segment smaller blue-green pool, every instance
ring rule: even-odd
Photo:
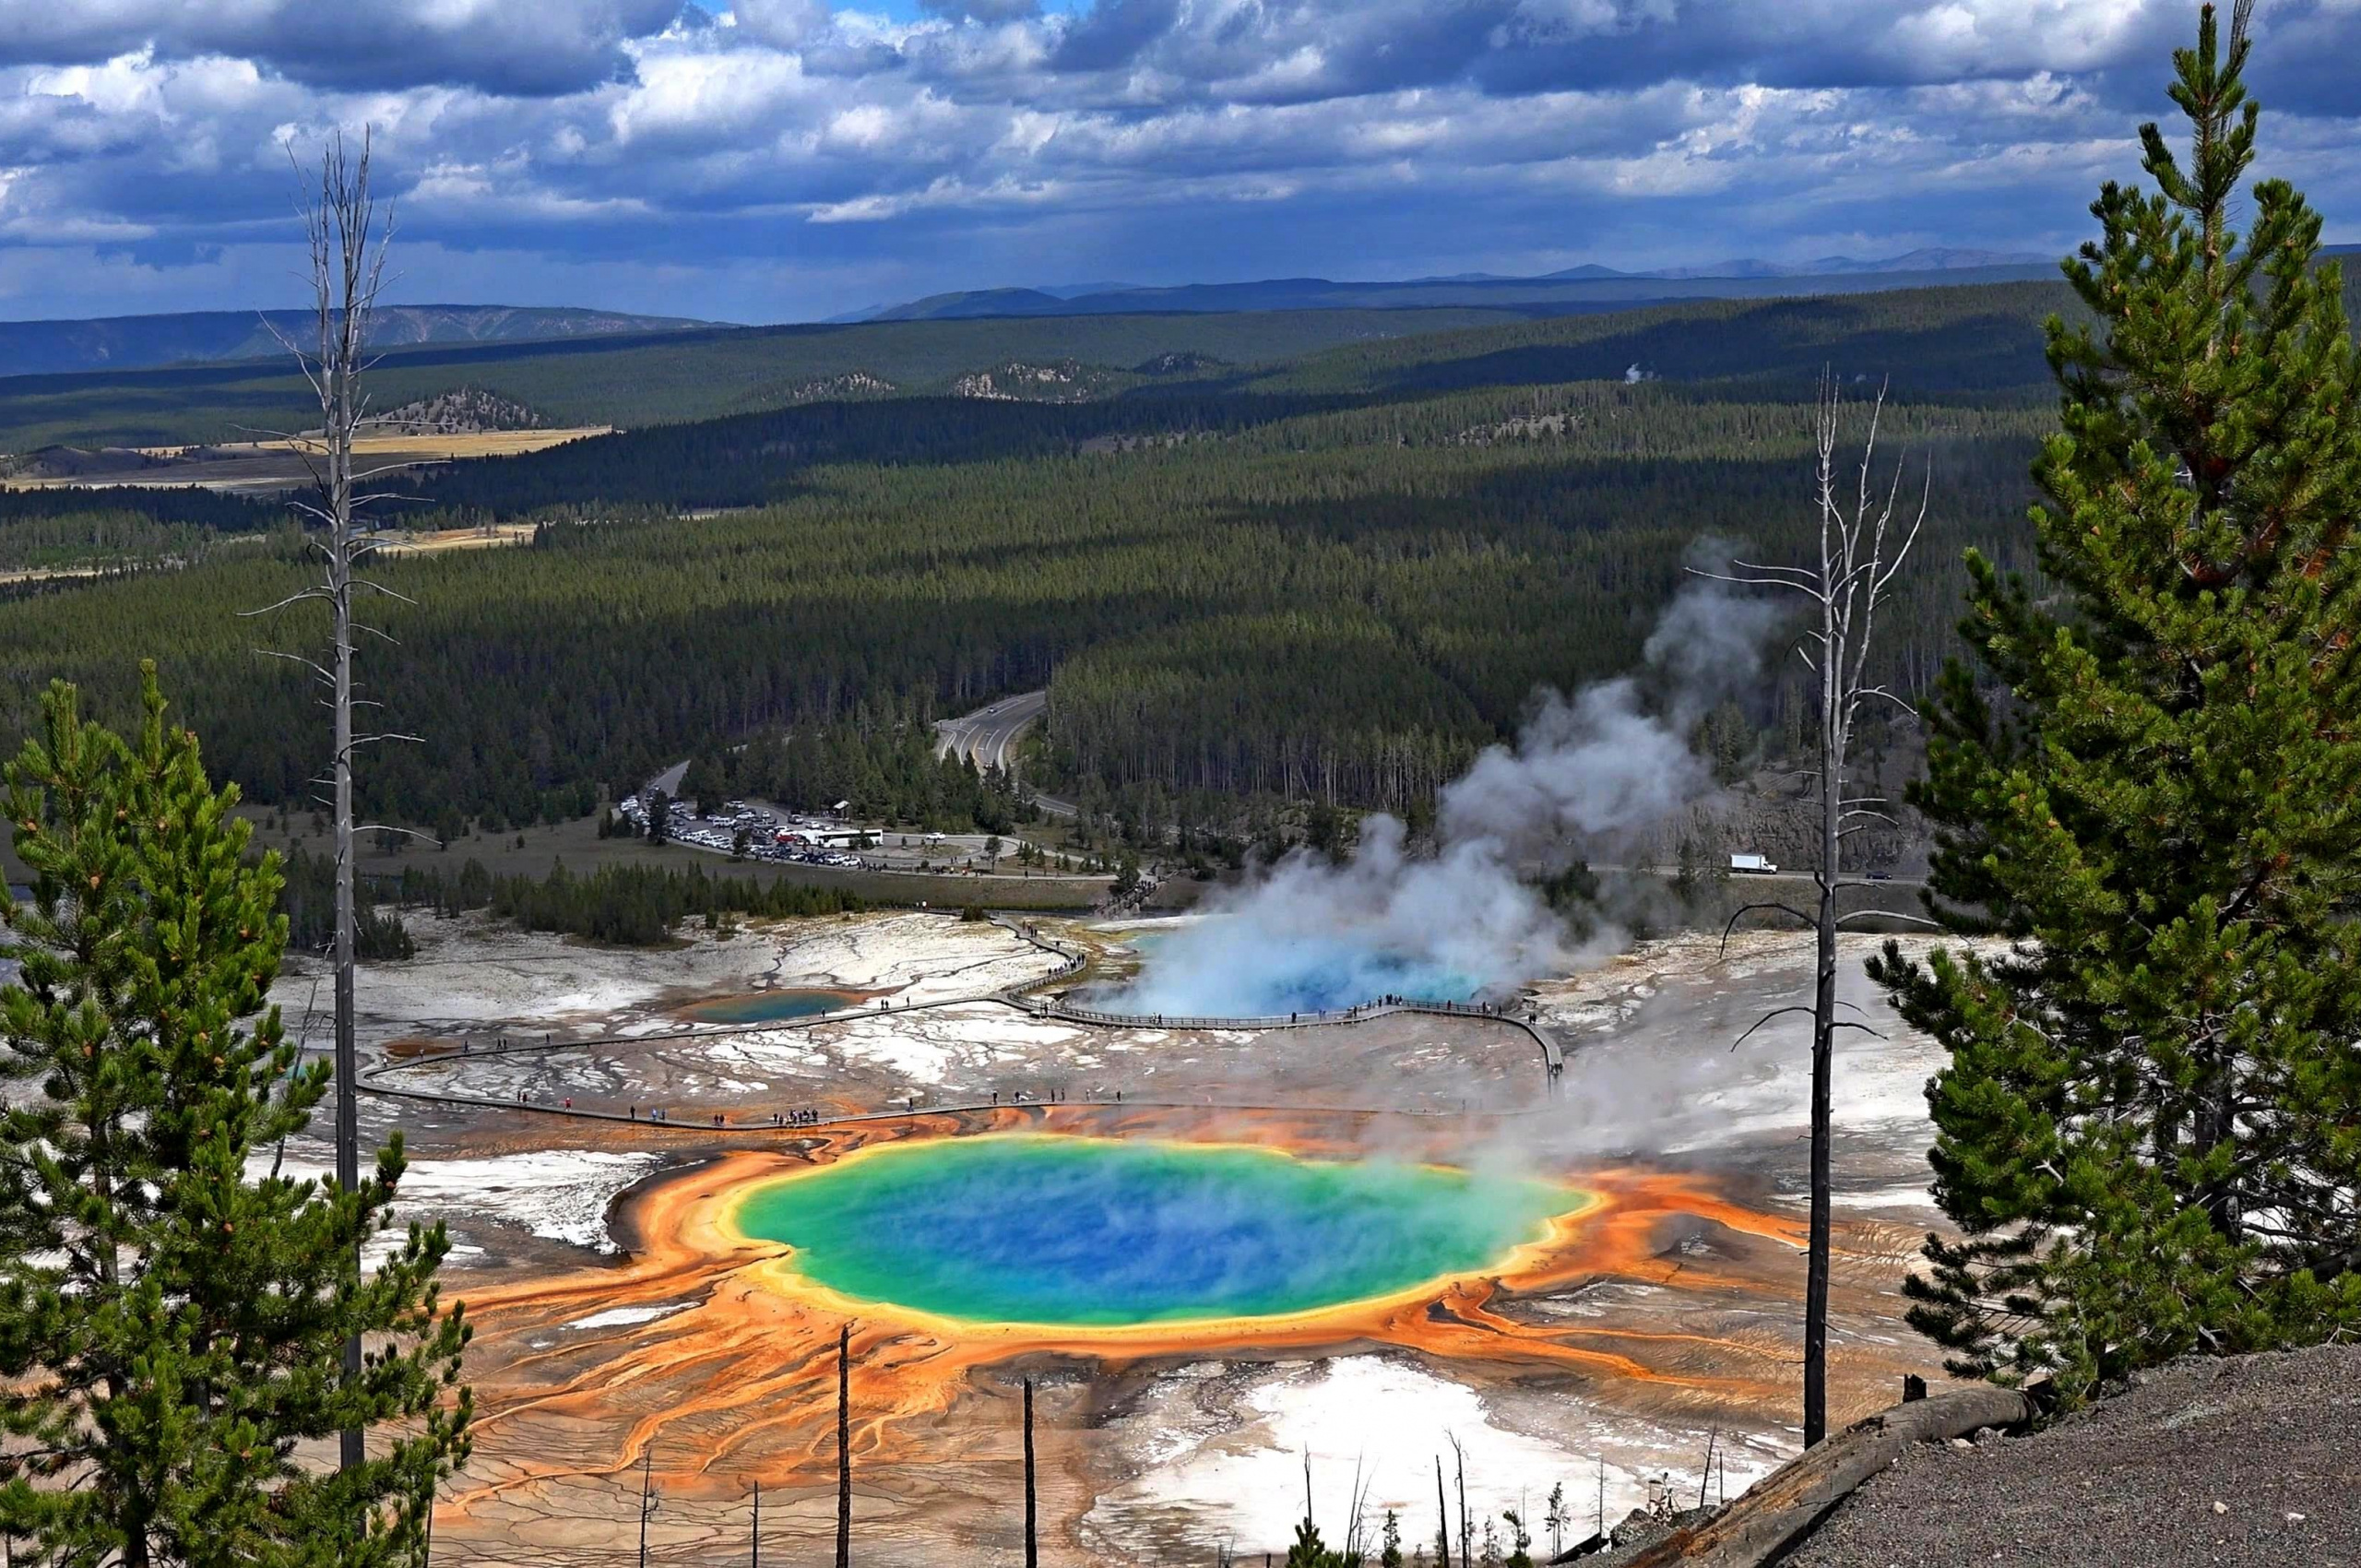
[[[782,988],[718,998],[694,1004],[683,1010],[686,1016],[699,1022],[734,1024],[780,1021],[809,1017],[858,1006],[869,998],[862,992],[827,989]]]

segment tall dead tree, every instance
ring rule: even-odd
[[[835,1568],[850,1568],[851,1468],[849,1448],[849,1323],[840,1326],[836,1435],[838,1465],[838,1488]]]
[[[1810,1207],[1804,1337],[1803,1429],[1806,1446],[1818,1444],[1826,1433],[1826,1339],[1831,1254],[1833,1039],[1839,1028],[1870,1031],[1866,1024],[1837,1018],[1837,937],[1844,921],[1869,910],[1839,911],[1839,893],[1868,883],[1845,880],[1841,872],[1843,842],[1873,822],[1892,823],[1882,796],[1848,793],[1852,738],[1863,706],[1884,699],[1910,711],[1908,703],[1869,678],[1877,618],[1923,527],[1931,492],[1930,475],[1914,514],[1903,515],[1901,462],[1882,488],[1873,475],[1885,392],[1871,406],[1857,469],[1848,483],[1841,477],[1836,455],[1844,423],[1841,393],[1833,378],[1823,378],[1816,410],[1818,561],[1802,566],[1736,562],[1728,573],[1701,573],[1725,581],[1800,594],[1815,613],[1797,649],[1813,673],[1817,695],[1816,910],[1809,913],[1779,901],[1748,904],[1732,916],[1724,936],[1748,911],[1783,911],[1815,929],[1817,958],[1813,1004],[1774,1009],[1749,1028],[1748,1035],[1782,1015],[1811,1015]]]
[[[315,496],[292,504],[310,521],[309,541],[322,558],[319,582],[253,614],[263,616],[302,602],[322,601],[329,610],[330,637],[326,661],[271,649],[266,654],[296,661],[310,670],[332,715],[331,763],[325,778],[334,821],[334,1046],[337,1180],[347,1193],[359,1187],[360,1166],[354,1030],[357,946],[352,780],[355,754],[363,745],[408,736],[355,732],[355,708],[376,706],[355,697],[355,637],[363,633],[384,635],[355,618],[355,596],[363,591],[402,597],[360,575],[360,565],[376,545],[359,515],[376,497],[364,490],[374,474],[355,467],[354,440],[368,417],[362,386],[368,334],[383,282],[391,222],[382,221],[370,190],[371,138],[365,130],[356,154],[339,131],[332,133],[321,157],[317,187],[303,203],[314,311],[308,339],[271,329],[296,358],[317,401],[322,423],[316,431],[279,433],[308,466]],[[355,1428],[340,1434],[340,1465],[350,1469],[365,1458],[363,1433]],[[357,1335],[345,1345],[345,1375],[356,1379],[362,1370],[362,1346]]]
[[[1037,1488],[1034,1429],[1034,1391],[1032,1380],[1028,1376],[1023,1380],[1023,1439],[1025,1512],[1025,1568],[1038,1568]]]
[[[358,383],[365,330],[382,274],[383,246],[370,258],[369,146],[347,172],[340,133],[324,156],[321,192],[310,220],[318,356],[314,383],[323,410],[323,519],[328,531],[325,586],[331,608],[333,668],[334,998],[338,1179],[348,1193],[359,1183],[355,1031],[357,950],[353,806],[353,582],[359,543],[353,507],[353,436],[362,406]],[[341,1462],[348,1469],[362,1462],[362,1432],[350,1430],[341,1434]],[[356,1336],[348,1340],[344,1365],[348,1379],[361,1374],[362,1348]]]
[[[1435,1466],[1439,1515],[1438,1556],[1440,1568],[1452,1568],[1452,1531],[1450,1513],[1446,1498],[1443,1473],[1438,1454]]]
[[[644,1451],[643,1465],[643,1488],[639,1509],[638,1532],[638,1568],[647,1568],[648,1555],[647,1523],[656,1504],[652,1498],[652,1443]]]
[[[1446,1434],[1454,1451],[1458,1497],[1460,1561],[1464,1567],[1474,1561],[1474,1531],[1468,1510],[1465,1479],[1465,1454],[1454,1435]]]

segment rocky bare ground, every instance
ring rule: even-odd
[[[2287,1354],[2189,1360],[2142,1377],[2130,1389],[2031,1437],[1920,1447],[1856,1491],[1784,1562],[1789,1568],[2051,1568],[2084,1564],[2126,1568],[2269,1565],[2272,1568],[2353,1568],[2361,1563],[2361,1347],[2341,1346]]]

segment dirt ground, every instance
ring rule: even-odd
[[[2065,1564],[2104,1564],[2110,1568],[2186,1568],[2226,1564],[2299,1568],[2353,1568],[2361,1562],[2361,1348],[2343,1346],[2290,1354],[2189,1360],[2142,1377],[2130,1390],[2031,1437],[1921,1446],[1855,1492],[1785,1562],[1787,1568],[2052,1568]]]

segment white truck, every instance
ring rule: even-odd
[[[1779,869],[1776,863],[1758,853],[1734,853],[1729,858],[1729,870],[1733,873],[1757,874],[1775,874]]]

